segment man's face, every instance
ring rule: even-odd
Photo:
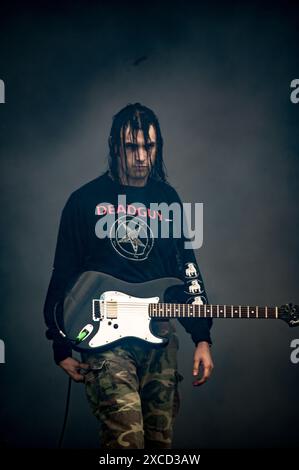
[[[149,131],[149,140],[145,143],[143,131],[139,130],[137,134],[136,142],[135,143],[130,127],[126,127],[125,139],[124,144],[126,155],[124,153],[122,147],[120,150],[119,163],[118,167],[121,180],[125,184],[140,186],[145,185],[151,168],[155,163],[156,155],[157,151],[156,134],[155,128],[150,124]]]

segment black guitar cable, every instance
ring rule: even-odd
[[[58,306],[60,302],[59,301],[55,303],[54,310],[54,321],[57,329],[61,336],[71,343],[72,343],[76,345],[78,344],[82,341],[87,337],[89,333],[87,329],[85,328],[80,332],[76,338],[72,338],[66,335],[64,331],[62,329],[59,324],[59,321],[57,317],[57,306]]]
[[[64,418],[63,424],[59,440],[58,444],[58,448],[61,449],[65,432],[67,421],[69,409],[70,399],[71,393],[71,389],[72,381],[71,377],[69,377],[68,382],[68,386],[66,402]]]
[[[69,377],[68,382],[67,396],[66,400],[64,418],[63,424],[60,435],[58,443],[58,448],[61,449],[65,433],[69,409],[71,390],[72,381],[71,377]],[[59,303],[57,301],[54,307],[54,320],[57,328],[59,332],[62,336],[66,337],[66,335],[62,332],[58,323],[57,316],[57,307]]]

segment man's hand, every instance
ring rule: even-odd
[[[69,357],[59,362],[59,366],[76,382],[80,382],[84,381],[84,375],[78,372],[79,369],[88,369],[89,365],[85,363],[82,363],[71,357]]]
[[[198,386],[204,384],[210,376],[214,367],[210,351],[210,345],[205,341],[201,341],[203,342],[199,342],[195,350],[194,355],[193,376],[198,376],[201,364],[203,368],[203,373],[201,379],[197,379],[193,381],[193,386]]]

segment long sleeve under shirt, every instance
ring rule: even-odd
[[[168,218],[159,210],[152,210],[150,203],[182,203],[177,193],[169,184],[149,179],[146,185],[142,187],[120,185],[119,183],[111,179],[107,172],[73,192],[67,201],[62,212],[55,253],[53,270],[44,306],[44,314],[47,327],[47,338],[53,340],[54,360],[58,363],[72,354],[71,346],[60,334],[56,326],[54,318],[55,305],[64,298],[65,292],[71,280],[76,278],[81,272],[89,270],[102,271],[129,282],[142,282],[163,277],[178,277],[184,281],[183,303],[189,302],[197,293],[206,304],[207,298],[202,279],[193,250],[184,248],[185,238],[182,231],[181,238],[154,236],[151,223],[156,222],[161,236],[161,224],[169,223],[169,234],[173,233],[171,210]],[[210,331],[212,319],[179,318],[180,322],[196,344],[201,341],[208,341],[211,345]],[[139,223],[137,232],[129,222],[133,219]],[[199,290],[188,287],[192,284],[199,286]]]

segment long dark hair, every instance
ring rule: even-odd
[[[129,104],[114,115],[111,129],[108,141],[109,147],[109,154],[108,159],[109,171],[114,180],[119,181],[118,166],[118,162],[117,158],[122,147],[123,151],[126,156],[126,152],[124,144],[125,140],[125,131],[128,126],[131,128],[134,142],[136,142],[137,131],[142,130],[144,137],[146,143],[149,139],[149,128],[152,124],[156,132],[156,142],[157,148],[156,159],[154,165],[151,165],[149,176],[152,180],[167,182],[167,171],[163,159],[163,140],[158,119],[152,110],[138,103]]]

